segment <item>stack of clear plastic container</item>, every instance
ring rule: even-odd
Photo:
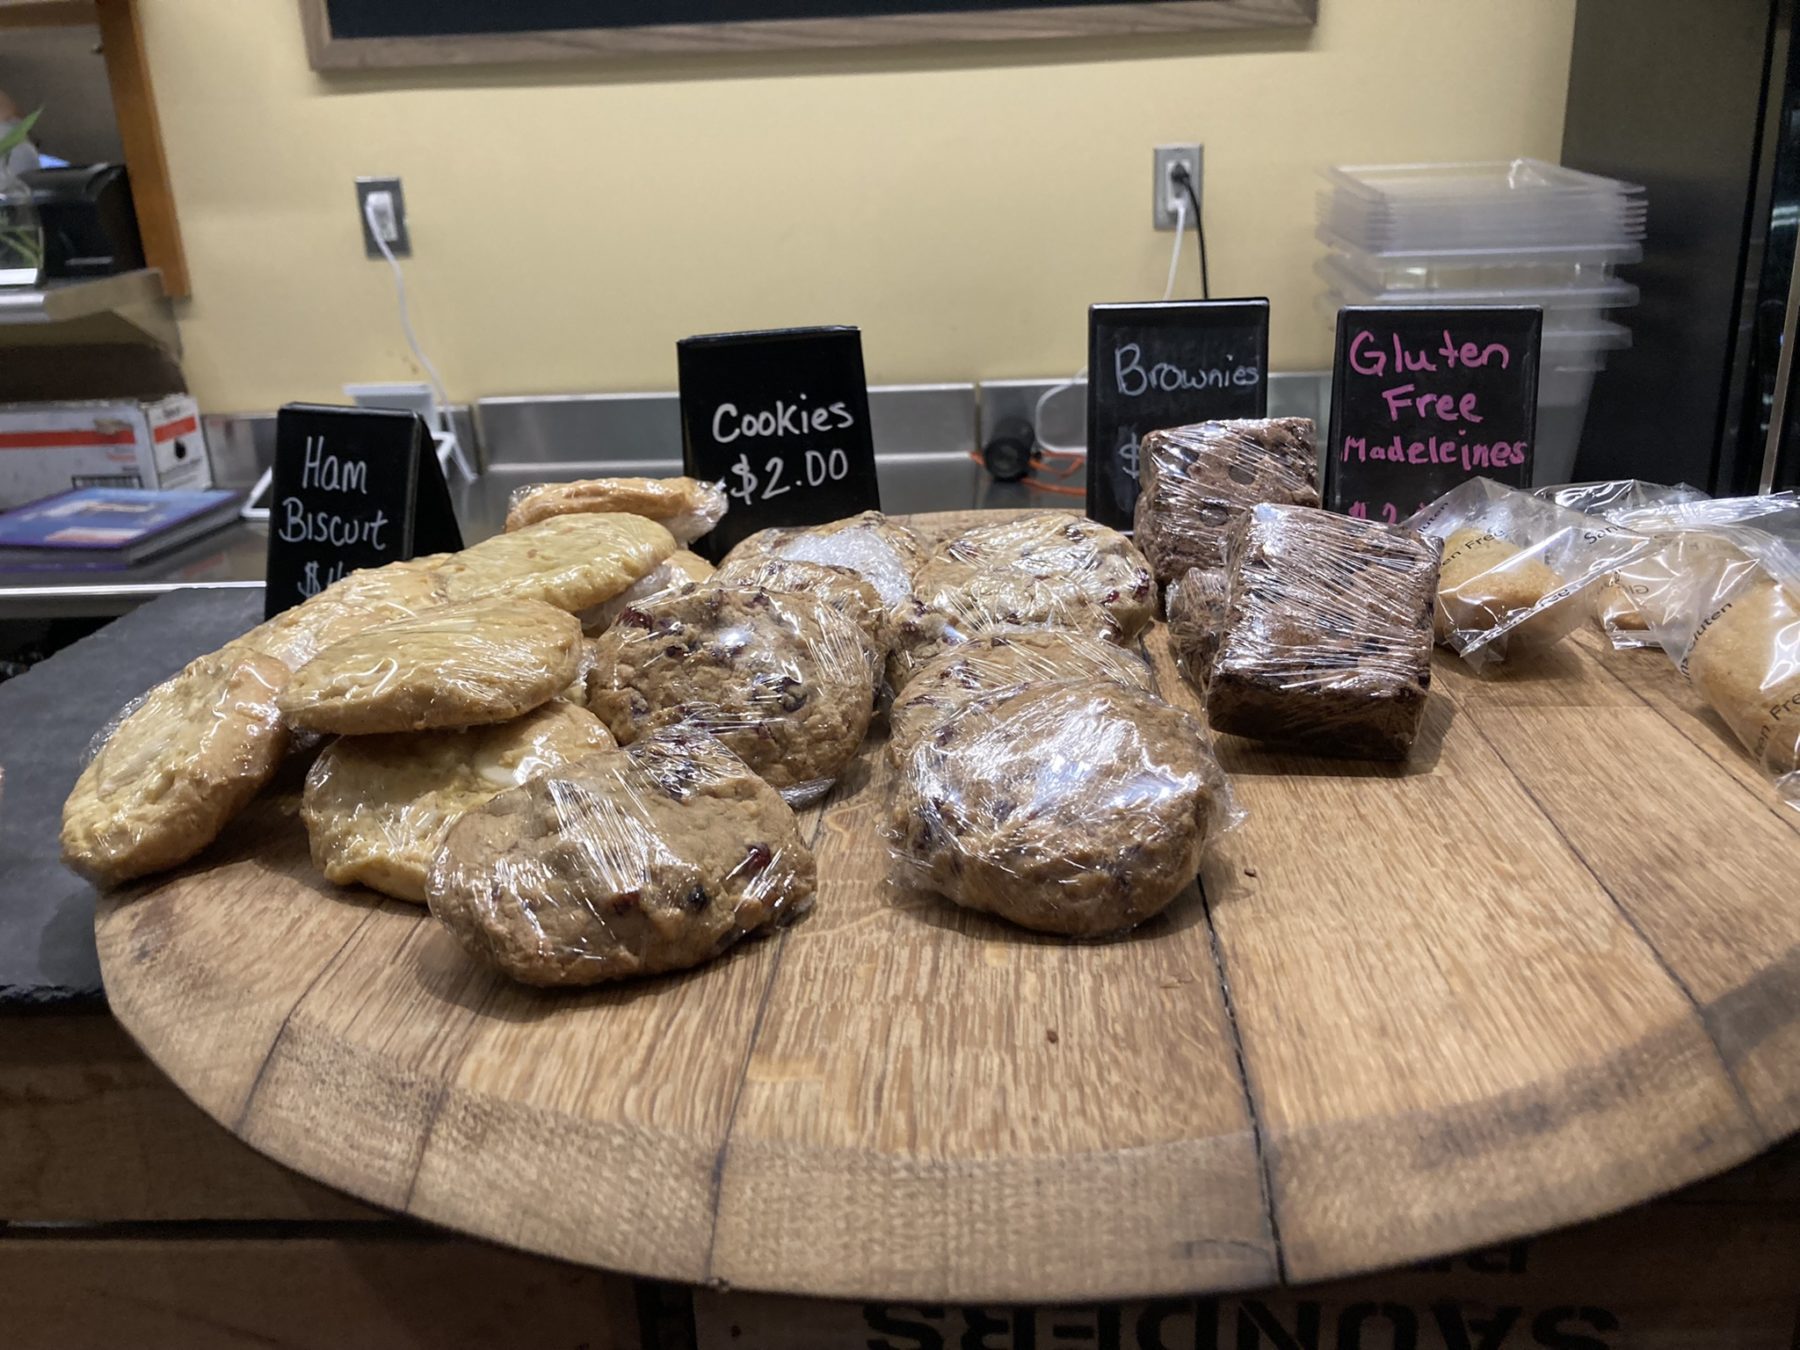
[[[1332,321],[1342,305],[1540,305],[1544,323],[1534,475],[1537,484],[1566,482],[1571,476],[1592,383],[1610,352],[1630,346],[1630,330],[1606,316],[1637,303],[1638,288],[1617,275],[1618,267],[1640,260],[1648,210],[1643,187],[1528,159],[1487,163],[1334,167],[1324,173],[1330,187],[1318,195],[1318,238],[1331,248],[1315,269],[1326,285],[1320,308]]]

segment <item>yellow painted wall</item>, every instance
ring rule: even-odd
[[[1203,140],[1214,294],[1269,294],[1274,304],[1273,364],[1283,370],[1326,365],[1330,336],[1314,309],[1312,213],[1319,164],[1558,155],[1575,0],[1323,0],[1317,30],[1170,41],[981,45],[886,53],[659,59],[629,63],[322,77],[308,67],[292,0],[141,0],[195,296],[181,313],[189,380],[206,408],[224,411],[336,396],[345,381],[417,378],[399,334],[388,270],[362,257],[351,182],[358,173],[403,175],[417,256],[407,265],[419,332],[455,399],[498,393],[674,387],[674,341],[685,333],[812,322],[861,324],[871,379],[882,383],[1071,372],[1085,357],[1085,305],[1160,295],[1170,237],[1148,229],[1149,148],[1158,141]],[[1198,293],[1193,258],[1183,262],[1183,293]]]

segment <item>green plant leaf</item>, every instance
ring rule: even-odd
[[[0,136],[0,160],[4,159],[11,151],[28,138],[33,127],[41,115],[43,108],[39,107],[21,119],[7,132]]]

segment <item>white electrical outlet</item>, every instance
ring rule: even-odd
[[[409,231],[407,225],[405,201],[400,179],[396,177],[363,177],[356,180],[358,209],[366,256],[377,259],[383,256],[370,225],[371,215],[379,226],[381,239],[396,257],[407,257],[411,254]]]
[[[1203,166],[1203,146],[1197,143],[1158,145],[1154,151],[1153,200],[1153,225],[1157,231],[1170,231],[1176,229],[1179,213],[1178,204],[1188,201],[1186,190],[1175,181],[1171,171],[1178,165],[1185,167],[1192,180],[1195,197],[1202,200]],[[1193,226],[1194,206],[1189,202],[1187,212],[1189,228]]]

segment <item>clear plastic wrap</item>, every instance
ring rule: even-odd
[[[471,729],[337,738],[321,752],[306,776],[300,815],[307,830],[312,860],[329,881],[341,885],[360,884],[398,899],[425,903],[428,868],[452,825],[461,815],[551,769],[615,745],[601,721],[585,709],[555,699],[518,719]]]
[[[1126,536],[1096,521],[1066,512],[1053,511],[1033,513],[971,528],[945,542],[915,576],[915,590],[921,597],[966,588],[971,577],[995,573],[1021,574],[1036,581],[1074,585],[1103,607],[1120,641],[1131,641],[1154,618],[1155,582],[1146,559]]]
[[[1586,514],[1617,520],[1621,513],[1656,507],[1707,500],[1710,494],[1686,484],[1665,485],[1636,479],[1619,479],[1559,485],[1537,489],[1534,494],[1560,506]]]
[[[887,615],[890,638],[887,679],[894,691],[903,691],[919,668],[948,650],[980,636],[1049,629],[1070,631],[1118,644],[1122,639],[1109,612],[1094,598],[1075,584],[1056,578],[1041,579],[1019,572],[985,571],[959,564],[957,577],[941,576],[939,585],[898,605]]]
[[[227,645],[231,648],[247,648],[274,657],[296,671],[329,645],[374,627],[415,616],[445,603],[437,568],[451,555],[439,554],[354,571],[319,593],[261,623]]]
[[[724,565],[741,564],[750,559],[778,558],[847,567],[867,579],[890,609],[911,594],[913,576],[924,562],[925,549],[910,529],[878,511],[869,511],[819,526],[765,529],[744,539],[727,554]]]
[[[727,560],[714,575],[712,584],[813,596],[838,612],[860,629],[872,648],[884,658],[889,642],[886,608],[877,589],[861,572],[839,565],[773,556],[760,558],[749,557]]]
[[[1212,729],[1317,753],[1356,758],[1398,760],[1409,754],[1423,717],[1429,690],[1434,611],[1441,547],[1438,539],[1408,528],[1352,518],[1314,508],[1262,504],[1253,507],[1239,523],[1232,542],[1225,620],[1207,688],[1206,709]]]
[[[658,522],[684,547],[710,532],[725,515],[729,504],[723,486],[687,477],[618,477],[534,485],[513,490],[503,529],[510,533],[554,516],[585,513],[621,513],[641,516]]]
[[[1476,670],[1484,670],[1519,650],[1549,646],[1570,632],[1590,610],[1580,598],[1651,545],[1644,536],[1482,477],[1459,485],[1403,522],[1404,527],[1433,535],[1444,543],[1436,619],[1437,640],[1455,651]]]
[[[533,599],[500,599],[443,606],[417,616],[363,631],[330,646],[292,675],[276,701],[290,726],[318,732],[353,735],[459,728],[511,720],[552,699],[577,676],[584,653],[581,625],[573,615]]]
[[[1742,526],[1730,534],[1730,550],[1712,549],[1702,559],[1691,558],[1671,587],[1666,604],[1653,620],[1655,636],[1695,689],[1721,717],[1774,782],[1783,802],[1800,809],[1800,541]]]
[[[450,830],[426,881],[429,907],[471,954],[520,982],[542,986],[586,985],[686,968],[714,958],[756,929],[792,920],[811,906],[817,869],[790,806],[720,742],[692,728],[666,728],[645,736],[627,749],[598,752],[551,770],[467,813]]]
[[[623,610],[681,590],[690,585],[703,583],[714,575],[714,567],[703,558],[682,548],[672,554],[643,577],[610,599],[579,614],[585,634],[596,636],[610,626]]]
[[[290,675],[286,666],[274,657],[243,647],[229,647],[194,660],[178,674],[129,704],[94,740],[91,753],[63,807],[60,840],[63,862],[95,884],[109,886],[180,864],[204,849],[277,770],[289,741],[275,702]]]
[[[1171,645],[1178,667],[1186,679],[1202,692],[1206,687],[1223,628],[1228,588],[1228,576],[1224,569],[1191,568],[1169,584],[1165,596],[1165,609]]]
[[[511,532],[494,535],[445,558],[434,570],[446,601],[457,602],[504,597],[539,600],[578,615],[624,591],[676,551],[674,537],[660,524],[641,516],[613,513],[578,513],[554,516]]]
[[[859,629],[813,596],[706,585],[627,610],[595,643],[587,681],[587,704],[623,746],[667,726],[690,726],[713,734],[795,804],[814,800],[825,792],[859,749],[871,717],[880,662]]]
[[[933,733],[977,698],[1029,684],[1076,680],[1112,680],[1135,690],[1150,691],[1153,682],[1150,668],[1137,652],[1078,633],[1046,628],[982,636],[948,650],[918,669],[890,710],[889,753],[898,760],[910,744]]]
[[[1160,584],[1169,584],[1191,569],[1223,570],[1230,529],[1245,510],[1260,502],[1319,506],[1317,483],[1318,462],[1314,424],[1303,417],[1214,421],[1147,433],[1139,446],[1140,490],[1135,511],[1135,539]]]
[[[1195,879],[1207,842],[1238,817],[1224,775],[1210,751],[1206,729],[1198,719],[1149,695],[1105,679],[1029,685],[979,698],[901,754],[886,833],[900,879],[931,889],[968,908],[994,913],[1030,929],[1093,938],[1131,928],[1160,912]]]

